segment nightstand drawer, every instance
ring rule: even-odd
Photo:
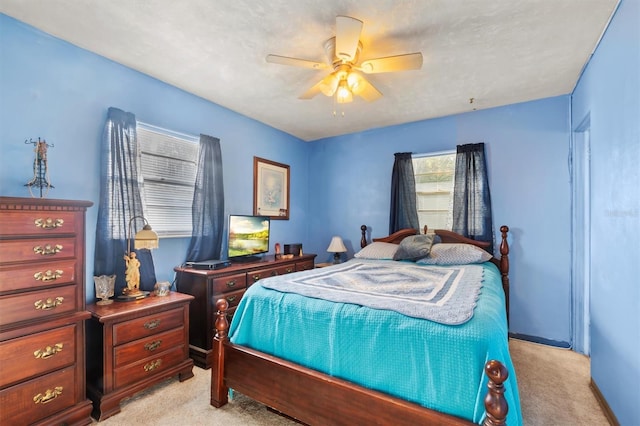
[[[73,367],[40,377],[0,391],[0,424],[7,425],[20,425],[33,423],[73,405],[77,398],[75,394],[75,385],[76,377]]]
[[[118,323],[113,326],[113,342],[114,346],[141,338],[157,334],[164,331],[179,327],[183,325],[183,318],[184,310],[180,308],[164,312],[160,312],[156,314],[143,317],[129,321]]]
[[[226,276],[220,278],[216,278],[211,280],[212,286],[212,291],[215,293],[224,293],[237,290],[246,288],[246,276],[247,275],[244,273]]]
[[[68,286],[26,293],[10,296],[0,298],[0,311],[2,314],[0,317],[0,325],[5,325],[26,320],[43,319],[49,316],[65,313],[71,313],[78,310],[76,293],[78,290],[76,285]]]
[[[76,349],[75,334],[76,328],[74,324],[60,328],[53,329],[0,343],[0,358],[2,362],[2,373],[0,377],[0,388],[27,378],[36,377],[48,372],[73,364],[75,360],[75,353]]]
[[[114,385],[115,389],[137,382],[145,378],[156,375],[169,368],[180,363],[185,357],[183,347],[178,347],[168,351],[162,352],[154,356],[148,357],[137,363],[133,364],[114,370]]]
[[[184,344],[184,328],[182,327],[176,329],[161,333],[116,347],[114,351],[114,364],[115,368],[119,368],[127,364],[149,357],[167,350],[173,347],[182,347]]]
[[[6,266],[0,268],[0,292],[19,290],[24,289],[33,290],[39,287],[76,283],[76,260],[63,260],[65,261],[43,262],[31,262],[27,264],[20,265]]]
[[[36,239],[29,239],[0,241],[0,251],[4,254],[0,260],[2,263],[50,260],[76,257],[75,238],[40,238]]]
[[[2,224],[0,227],[0,235],[46,235],[75,234],[76,220],[76,216],[74,212],[36,211],[17,211],[3,213]]]

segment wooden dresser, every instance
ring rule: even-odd
[[[104,305],[92,304],[86,307],[91,312],[92,320],[87,323],[87,368],[88,394],[94,404],[93,416],[100,421],[120,412],[120,400],[172,376],[178,375],[180,382],[192,377],[193,360],[189,358],[188,341],[189,317],[189,304],[193,299],[193,296],[172,292],[165,296],[151,296],[140,300],[123,302],[116,301],[112,304]],[[167,401],[168,407],[172,403]]]
[[[221,298],[225,298],[229,304],[229,313],[232,315],[246,289],[261,278],[295,272],[314,268],[315,254],[306,254],[287,259],[276,259],[272,256],[266,256],[260,261],[248,263],[234,263],[228,267],[217,270],[200,270],[178,267],[173,269],[177,272],[176,288],[180,292],[192,295],[196,298],[191,305],[189,334],[190,354],[197,366],[207,369],[211,367],[212,345],[214,334],[215,302]]]
[[[0,197],[0,424],[50,424],[83,425],[91,423],[91,402],[86,398],[85,371],[85,320],[91,316],[85,309],[85,212],[92,202],[45,199]]]

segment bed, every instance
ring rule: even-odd
[[[516,379],[508,350],[507,323],[509,279],[507,227],[503,225],[499,259],[490,256],[483,262],[472,265],[424,265],[420,263],[363,257],[330,267],[262,280],[248,289],[237,309],[230,328],[226,315],[227,303],[224,299],[217,301],[216,335],[214,339],[211,390],[211,405],[219,407],[227,403],[230,388],[282,413],[306,424],[472,424],[498,425],[522,423]],[[338,290],[338,299],[333,301],[305,295],[303,290],[284,290],[278,287],[310,282],[329,283],[356,271],[376,272],[369,277],[381,277],[387,273],[382,268],[395,268],[387,275],[394,276],[418,272],[445,276],[454,270],[467,277],[481,269],[482,284],[470,317],[465,319],[456,311],[453,325],[411,316],[413,312],[406,313],[339,301],[344,292]],[[366,228],[363,224],[361,246],[365,249],[390,244],[402,245],[417,234],[417,230],[402,230],[367,245]],[[441,248],[454,243],[468,244],[476,247],[487,247],[488,243],[471,240],[449,231],[435,230]]]

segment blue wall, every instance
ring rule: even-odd
[[[591,375],[622,425],[639,425],[640,420],[640,282],[638,271],[640,260],[640,16],[639,1],[623,0],[618,10],[574,92],[572,99],[572,124],[577,127],[586,117],[590,118],[591,170],[591,254]]]

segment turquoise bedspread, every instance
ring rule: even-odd
[[[483,421],[487,378],[483,371],[484,364],[491,359],[500,360],[509,370],[510,374],[505,384],[505,395],[509,405],[507,425],[522,425],[522,420],[516,376],[508,348],[507,327],[503,293],[499,271],[492,263],[483,264],[483,285],[472,319],[463,324],[452,326],[406,316],[397,312],[368,308],[353,304],[332,302],[264,288],[259,282],[248,289],[237,308],[230,329],[231,341],[373,389],[478,423]],[[297,274],[314,274],[319,270],[310,270]],[[434,269],[440,266],[423,266]]]

